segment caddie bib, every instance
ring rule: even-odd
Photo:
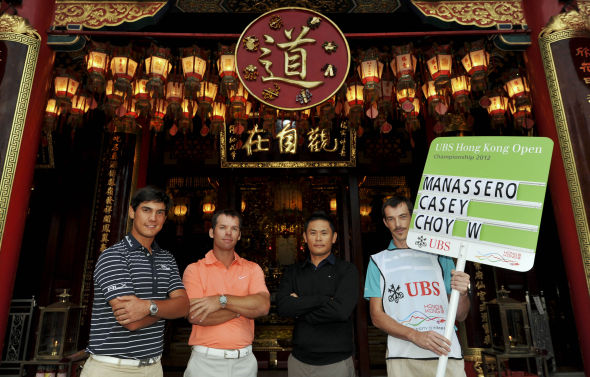
[[[448,306],[448,297],[446,293],[442,272],[437,255],[409,249],[396,249],[383,251],[371,257],[381,273],[380,286],[382,294],[382,300],[385,313],[401,324],[421,332],[428,331],[435,331],[444,336]],[[409,341],[388,336],[388,351],[387,358],[431,359],[439,357],[434,352],[422,348]],[[451,351],[448,358],[462,359],[460,344],[455,332],[452,332]]]

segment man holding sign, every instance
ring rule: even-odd
[[[448,355],[449,359],[445,375],[451,377],[465,375],[461,349],[457,336],[453,331],[452,342],[443,337],[448,306],[448,296],[452,289],[458,291],[460,295],[456,318],[460,321],[466,319],[470,306],[468,294],[470,277],[466,273],[454,270],[455,266],[451,258],[410,249],[406,242],[412,216],[413,203],[406,198],[394,197],[385,201],[382,209],[383,221],[392,234],[392,240],[388,248],[372,256],[367,270],[364,297],[370,301],[370,311],[373,324],[388,334],[387,361],[387,376],[434,376],[437,370],[438,356]]]

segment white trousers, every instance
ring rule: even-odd
[[[225,358],[217,356],[208,355],[204,353],[197,352],[193,349],[186,369],[184,373],[184,377],[256,377],[258,368],[257,361],[253,353],[241,358]]]

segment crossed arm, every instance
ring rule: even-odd
[[[178,289],[169,293],[167,299],[163,300],[153,300],[158,307],[158,313],[154,316],[150,316],[149,310],[150,300],[141,299],[133,295],[120,296],[109,301],[117,322],[127,329],[133,331],[150,326],[162,318],[167,319],[172,319],[186,316],[189,308],[189,303],[187,294],[184,289]]]
[[[189,323],[204,326],[211,326],[220,324],[241,316],[249,318],[256,318],[268,314],[270,306],[270,296],[268,292],[259,292],[254,294],[244,296],[226,295],[227,301],[225,308],[222,308],[219,300],[219,295],[208,296],[190,299],[190,308],[188,318]]]
[[[349,318],[357,303],[358,297],[358,273],[355,267],[350,265],[348,270],[340,280],[337,288],[332,296],[320,295],[303,295],[296,292],[295,285],[291,273],[284,274],[277,296],[278,311],[279,315],[303,319],[311,324],[318,324],[339,321],[345,321]]]

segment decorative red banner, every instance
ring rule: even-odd
[[[315,106],[334,96],[346,79],[350,64],[350,52],[348,44],[343,34],[333,22],[321,14],[304,8],[280,8],[264,14],[252,22],[241,35],[236,48],[236,66],[240,80],[246,89],[260,101],[270,106],[284,110],[301,110]]]

